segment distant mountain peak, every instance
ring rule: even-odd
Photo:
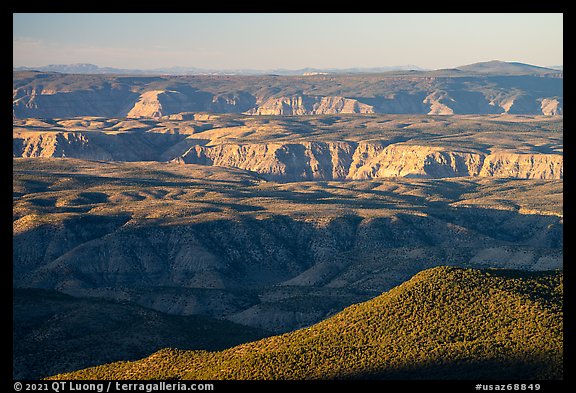
[[[498,60],[492,60],[490,61],[482,62],[456,67],[456,69],[463,71],[487,74],[515,75],[528,74],[547,74],[558,73],[558,70],[524,63],[518,62],[509,62]]]

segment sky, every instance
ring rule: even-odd
[[[280,69],[375,67],[413,65],[428,69],[448,68],[488,60],[516,61],[541,66],[563,65],[563,14],[557,14],[321,14],[278,13],[214,14],[62,14],[47,14],[13,14],[13,66],[41,66],[51,64],[91,63],[99,66],[134,69],[152,69],[178,66],[214,69]]]

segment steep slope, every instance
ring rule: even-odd
[[[359,102],[358,100],[337,96],[316,97],[310,96],[295,96],[291,97],[268,98],[264,100],[255,108],[251,109],[245,113],[251,115],[305,115],[332,114],[375,113],[374,108],[370,105]]]
[[[308,130],[317,125],[298,119],[283,125],[282,121],[256,124],[242,116],[238,118],[197,120],[191,114],[192,120],[179,120],[175,117],[162,120],[126,120],[96,118],[59,119],[54,125],[33,118],[15,122],[13,133],[13,157],[63,157],[111,161],[171,161],[180,163],[235,168],[252,171],[268,180],[283,181],[322,180],[360,180],[393,177],[412,177],[437,178],[478,176],[482,177],[556,179],[563,179],[562,123],[538,121],[526,126],[525,119],[514,117],[503,125],[493,120],[472,124],[473,129],[456,128],[460,122],[469,120],[461,116],[450,116],[436,128],[430,125],[430,120],[403,116],[393,122],[386,116],[375,116],[370,130],[363,123],[346,132],[339,127],[340,117],[324,118],[319,116],[315,121],[329,124],[327,133],[324,128],[311,137]],[[519,127],[519,131],[507,129],[508,123]],[[406,122],[396,124],[403,117]],[[348,121],[342,120],[343,128]],[[216,126],[209,122],[220,122]]]
[[[479,176],[486,155],[472,151],[447,151],[441,147],[398,144],[390,145],[378,151],[378,147],[369,147],[368,143],[359,146],[359,152],[355,152],[347,178],[352,179],[365,179],[387,177],[427,177],[436,178],[466,176]],[[369,154],[369,150],[375,153]]]
[[[507,152],[496,152],[486,157],[485,157],[483,166],[479,173],[479,176],[510,177],[523,178],[533,178],[548,179],[552,178],[563,179],[563,157],[558,155],[553,155],[537,154],[533,155],[527,154],[518,154]]]
[[[146,161],[159,160],[162,152],[185,138],[183,135],[129,132],[123,133],[112,132],[108,133],[96,131],[86,132],[49,132],[16,132],[13,136],[13,156],[18,157],[67,157],[109,161],[113,160],[124,161]]]
[[[563,98],[543,98],[541,101],[541,109],[543,114],[548,116],[563,115]]]
[[[219,350],[270,335],[263,331],[203,316],[183,316],[169,315],[124,302],[117,302],[98,299],[75,298],[53,291],[29,289],[14,289],[13,302],[13,321],[14,365],[13,378],[18,379],[36,379],[52,374],[70,371],[107,362],[142,358],[166,346],[192,349]]]
[[[375,74],[349,74],[298,76],[229,76],[199,75],[177,76],[77,75],[23,71],[13,73],[13,118],[35,117],[50,118],[81,116],[130,117],[144,117],[151,118],[183,112],[207,111],[218,113],[246,113],[252,115],[305,115],[346,113],[355,114],[381,113],[430,114],[482,114],[505,113],[541,114],[552,115],[561,113],[563,104],[563,72],[539,72],[537,67],[505,63],[487,68],[489,73],[476,71],[479,65],[467,70],[413,71],[398,71]],[[541,103],[555,101],[555,110]]]
[[[155,91],[148,91],[142,94],[141,95],[138,101],[128,113],[126,117],[131,118],[143,117],[156,118],[162,116],[162,104],[160,103],[159,96],[160,94],[164,94],[165,92],[161,90]]]
[[[531,273],[501,270],[479,270],[439,267],[421,272],[407,282],[372,300],[352,306],[325,321],[305,329],[243,345],[220,352],[186,351],[167,349],[135,362],[119,362],[55,376],[54,379],[149,379],[153,378],[188,379],[347,379],[367,378],[436,379],[561,379],[563,354],[562,273]]]
[[[194,146],[181,156],[184,163],[232,167],[248,170],[264,175],[270,179],[303,180],[313,180],[344,179],[348,172],[356,145],[352,143],[340,142],[304,142],[302,143],[286,144],[272,143],[243,145],[231,144],[226,144],[210,147]]]
[[[455,150],[437,146],[394,144],[383,147],[382,143],[314,142],[303,142],[290,144],[269,143],[249,144],[226,144],[209,147],[195,145],[177,158],[176,162],[190,164],[211,165],[244,169],[263,175],[266,179],[284,181],[319,180],[338,180],[351,179],[358,180],[397,177],[410,177],[439,178],[469,176],[515,178],[563,179],[563,156],[558,154],[547,154],[533,153],[519,154],[512,151],[501,151],[494,154],[486,154],[475,151]]]
[[[204,92],[200,92],[188,87],[180,87],[181,91],[171,90],[149,90],[141,94],[138,100],[126,115],[129,118],[158,118],[183,112],[196,111],[194,112],[206,111],[220,113],[240,113],[253,106],[255,101],[254,97],[247,93],[218,94],[214,95]]]
[[[97,162],[68,159],[14,159],[13,248],[13,286],[53,289],[72,295],[129,300],[146,307],[173,314],[204,314],[281,333],[317,322],[347,305],[368,299],[400,283],[418,271],[442,264],[476,267],[508,267],[528,270],[561,269],[563,252],[562,180],[469,178],[437,179],[390,178],[369,181],[278,183],[265,181],[248,171],[190,164]]]

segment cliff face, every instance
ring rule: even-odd
[[[183,135],[146,133],[131,133],[119,134],[68,132],[36,133],[21,133],[13,138],[13,157],[70,157],[87,159],[129,161],[172,160],[182,163],[237,168],[258,173],[269,179],[285,181],[304,180],[357,180],[390,177],[406,177],[439,178],[467,176],[552,179],[563,179],[563,156],[558,154],[524,153],[501,151],[490,154],[422,145],[413,145],[398,143],[388,145],[382,142],[326,142],[219,144],[214,146],[190,145]]]
[[[551,116],[556,115],[563,115],[563,100],[559,98],[545,98],[541,100],[541,109],[543,114]]]
[[[467,176],[553,179],[563,179],[563,156],[556,154],[521,154],[510,152],[501,152],[493,155],[473,152],[447,150],[440,147],[395,144],[387,146],[377,142],[350,143],[346,142],[305,142],[296,144],[230,144],[211,147],[194,146],[181,156],[184,163],[233,167],[249,170],[263,175],[268,178],[278,180],[356,180],[391,177],[441,178]]]
[[[79,158],[95,160],[136,161],[150,161],[159,159],[159,152],[182,140],[183,136],[171,134],[137,133],[128,133],[110,134],[99,132],[23,132],[14,134],[13,141],[13,157],[62,157]]]
[[[87,159],[104,160],[112,160],[112,154],[91,142],[91,138],[82,133],[66,132],[60,133],[43,133],[23,135],[22,138],[18,138],[14,139],[14,156],[19,157],[83,157]]]
[[[194,146],[181,157],[186,163],[232,167],[253,171],[272,179],[303,180],[313,180],[344,179],[349,169],[356,144],[343,142],[305,142],[282,144],[274,143],[241,145],[235,144],[229,144],[210,147]]]
[[[362,103],[357,100],[338,96],[315,97],[303,96],[294,96],[292,97],[283,97],[266,99],[256,107],[246,112],[246,114],[255,115],[305,115],[328,114],[375,113],[374,107],[370,105]]]
[[[559,115],[563,110],[563,78],[531,76],[467,76],[440,77],[424,73],[410,76],[374,75],[340,75],[305,77],[241,76],[185,76],[137,77],[101,75],[79,75],[15,72],[13,86],[13,117],[18,118],[34,117],[49,118],[83,116],[124,117],[160,117],[182,112],[203,111],[218,113],[244,113],[252,115],[300,115],[362,113],[408,114],[482,114],[505,113]]]
[[[137,101],[127,114],[128,118],[159,118],[163,116],[169,116],[183,112],[194,111],[204,111],[220,113],[241,113],[254,105],[255,99],[249,94],[244,93],[238,94],[213,95],[202,92],[185,90],[181,92],[173,90],[153,90],[142,93]]]
[[[141,95],[138,101],[130,111],[128,112],[127,117],[131,118],[144,117],[158,118],[158,117],[162,116],[162,110],[163,108],[160,102],[159,97],[160,94],[166,94],[162,91],[149,91]]]
[[[498,152],[486,157],[479,175],[487,177],[511,177],[531,179],[563,179],[563,156],[554,154],[519,154],[503,152]]]
[[[379,145],[369,147],[365,145],[361,146],[361,151],[353,162],[347,177],[351,179],[366,179],[382,177],[429,177],[436,178],[466,176],[478,176],[484,160],[484,155],[478,153],[454,151],[447,151],[443,149],[424,146],[402,145],[398,144],[383,148]],[[362,151],[369,151],[368,154]]]

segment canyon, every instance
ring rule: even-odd
[[[468,176],[549,179],[563,179],[562,135],[556,131],[562,118],[497,115],[493,117],[400,115],[395,116],[373,115],[358,120],[353,116],[336,115],[295,118],[289,122],[273,119],[262,122],[250,116],[240,115],[217,118],[208,114],[184,115],[179,118],[196,117],[204,120],[184,120],[166,119],[139,121],[126,121],[121,119],[87,118],[60,119],[49,124],[33,119],[15,120],[13,134],[13,157],[64,157],[96,160],[173,162],[244,169],[258,174],[269,180],[284,181],[317,180],[356,180],[395,177],[439,178]],[[312,133],[308,128],[322,122],[322,129]],[[522,145],[512,145],[522,136],[528,137]],[[350,127],[359,132],[343,131]]]
[[[422,269],[443,264],[474,267],[512,267],[527,270],[561,269],[563,241],[562,180],[465,177],[440,179],[394,178],[368,180],[293,182],[281,183],[264,180],[255,173],[239,169],[151,162],[102,162],[63,158],[16,158],[14,162],[14,286],[56,290],[70,295],[128,301],[163,312],[182,315],[206,315],[280,333],[315,322],[351,303],[365,300],[400,283]]]
[[[13,235],[14,339],[20,341],[14,356],[14,375],[23,378],[43,377],[109,362],[140,359],[171,359],[180,352],[165,347],[192,350],[191,359],[222,356],[220,350],[255,347],[244,343],[277,334],[262,343],[284,342],[277,337],[299,337],[337,320],[346,307],[367,309],[370,319],[388,296],[427,277],[425,287],[449,285],[464,294],[457,277],[464,277],[481,292],[507,291],[534,309],[551,305],[524,298],[525,288],[516,292],[517,276],[528,289],[545,279],[556,299],[563,266],[563,72],[512,63],[490,62],[470,67],[431,71],[396,71],[376,74],[240,75],[118,75],[20,71],[13,72]],[[559,376],[558,333],[548,344],[555,363],[549,375]],[[554,316],[550,326],[558,328],[561,315],[556,306],[542,314]],[[447,310],[464,304],[437,292]],[[245,376],[235,369],[234,375],[206,369],[205,376]],[[56,342],[71,353],[50,358]],[[101,353],[85,347],[88,341],[108,349]],[[418,308],[423,298],[416,296],[409,307]],[[497,354],[503,340],[490,347]],[[438,313],[432,302],[427,312]],[[178,377],[197,375],[178,371]],[[504,307],[498,315],[510,316]],[[523,377],[530,370],[520,367]]]

